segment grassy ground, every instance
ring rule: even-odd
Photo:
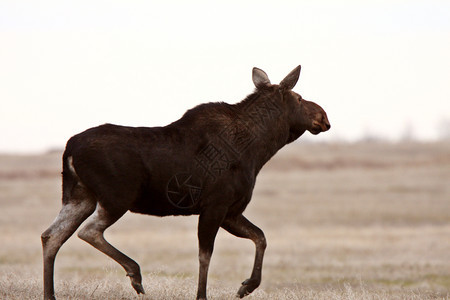
[[[450,299],[450,143],[416,144],[303,144],[287,146],[268,163],[259,176],[254,195],[245,215],[265,231],[268,242],[261,286],[250,297],[254,299]],[[57,297],[61,299],[195,299],[198,264],[197,260],[196,217],[174,217],[160,218],[131,214],[127,214],[106,232],[106,238],[140,264],[143,274],[143,284],[147,294],[138,298],[120,266],[81,240],[73,237],[63,246],[56,259],[55,284]],[[40,235],[56,217],[60,207],[60,152],[37,156],[0,156],[0,299],[37,299],[42,297],[42,267]],[[210,299],[232,299],[241,282],[249,276],[253,262],[254,248],[250,241],[238,239],[220,230],[211,264],[208,289]]]

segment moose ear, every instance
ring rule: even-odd
[[[280,86],[282,89],[286,89],[289,90],[293,89],[297,82],[298,81],[301,69],[301,64],[294,69],[280,82]]]
[[[252,78],[254,85],[258,88],[270,85],[271,83],[269,79],[267,74],[262,70],[258,68],[254,67],[252,73]]]

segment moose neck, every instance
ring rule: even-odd
[[[250,95],[244,100],[236,105],[237,118],[235,119],[233,128],[241,135],[239,137],[241,146],[238,152],[241,158],[252,163],[257,172],[261,169],[266,162],[281,148],[289,141],[289,127],[286,120],[286,115],[283,108],[282,94],[277,92],[266,93],[259,91]]]

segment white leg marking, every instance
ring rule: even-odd
[[[74,175],[78,177],[74,167],[73,164],[73,157],[71,156],[70,155],[67,159],[67,164],[69,168],[69,169],[72,173]]]
[[[70,171],[77,180],[77,184],[83,187],[84,187],[84,185],[81,181],[77,173],[73,164],[73,157],[71,156],[70,155],[67,159],[67,164]]]

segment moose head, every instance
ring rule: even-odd
[[[305,100],[297,93],[292,90],[298,81],[301,69],[300,65],[294,69],[281,81],[279,85],[273,84],[270,81],[267,74],[262,70],[258,68],[253,68],[252,80],[258,90],[269,90],[273,93],[278,92],[281,96],[285,113],[285,117],[287,118],[289,129],[289,138],[288,142],[292,142],[300,136],[306,131],[316,135],[322,132],[329,130],[331,126],[328,120],[326,112],[320,106],[313,102]]]

